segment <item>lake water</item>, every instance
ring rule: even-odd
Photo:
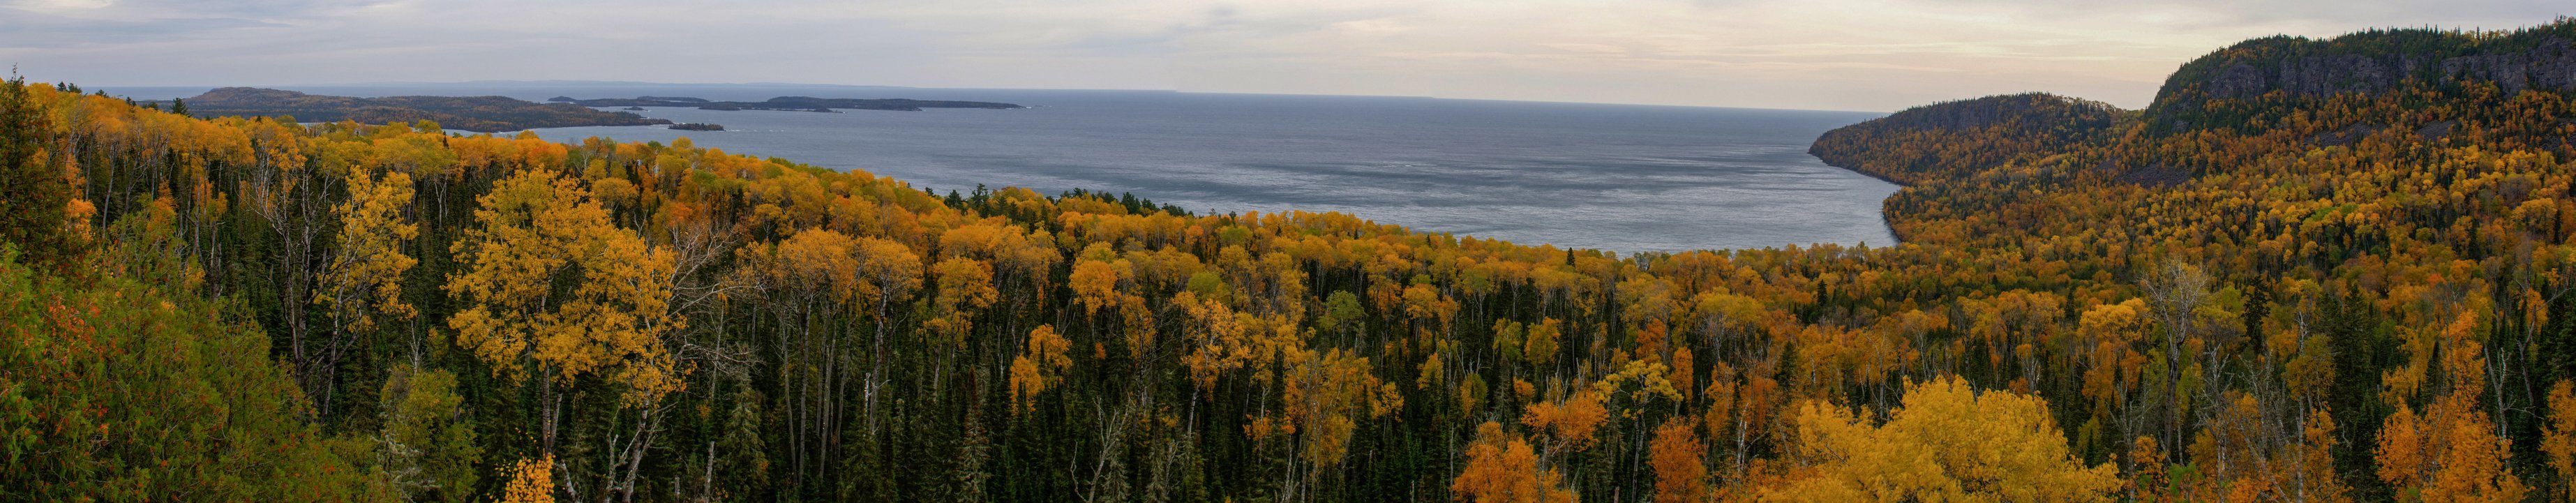
[[[782,95],[999,101],[1035,107],[1021,110],[852,111],[831,113],[650,108],[645,116],[725,125],[724,132],[685,132],[650,126],[540,129],[540,136],[564,142],[597,135],[632,142],[690,137],[699,146],[841,169],[863,169],[941,191],[1021,185],[1049,195],[1074,188],[1126,192],[1200,212],[1305,210],[1341,212],[1421,230],[1624,252],[1766,247],[1823,243],[1887,245],[1895,241],[1881,221],[1881,202],[1896,186],[1823,164],[1804,151],[1825,130],[1879,116],[1875,113],[1454,100],[1421,98],[1215,94],[1148,91],[1051,91],[829,87],[585,87],[568,86],[476,89],[297,88],[316,93],[367,96],[403,94],[499,94],[538,101],[558,94],[586,98],[678,95],[721,100],[759,100]]]

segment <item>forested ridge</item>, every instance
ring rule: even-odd
[[[2576,193],[2574,92],[2462,74],[2324,94],[2273,92],[2199,102],[2167,99],[2140,113],[2041,94],[1936,104],[1824,135],[1813,152],[1837,165],[1906,183],[1885,207],[1904,244],[1615,255],[1416,231],[1329,213],[1192,214],[1138,199],[1008,188],[941,195],[891,179],[674,144],[444,134],[436,124],[294,124],[247,118],[191,119],[56,84],[0,87],[0,242],[0,444],[0,500],[823,501],[2568,501],[2576,491]],[[2310,51],[2402,50],[2383,39],[2456,43],[2565,37],[2576,21],[2507,32],[2391,30],[2295,42]],[[2175,127],[2168,113],[2245,122],[2243,127]]]
[[[308,122],[414,123],[425,120],[435,122],[446,128],[478,132],[510,132],[535,128],[671,124],[670,120],[647,118],[634,113],[601,111],[579,105],[556,103],[536,103],[500,96],[455,97],[435,96],[395,96],[370,98],[316,95],[293,91],[244,87],[225,87],[169,103],[172,107],[187,106],[191,115],[206,117],[231,116],[266,116]],[[158,108],[162,102],[146,102],[147,106]]]

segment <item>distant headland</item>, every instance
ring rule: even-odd
[[[670,125],[674,121],[645,117],[629,111],[603,111],[596,108],[688,107],[712,110],[775,110],[833,112],[844,109],[910,111],[937,108],[1014,109],[1026,107],[1008,103],[895,99],[834,99],[792,96],[757,102],[721,102],[689,97],[652,96],[584,100],[560,96],[541,103],[500,96],[451,97],[447,96],[398,96],[371,98],[320,95],[284,90],[246,87],[224,87],[181,100],[195,116],[289,117],[302,122],[412,123],[428,119],[444,128],[478,132],[503,132],[539,128],[605,126]],[[719,130],[715,124],[692,124],[691,130]]]
[[[548,101],[575,104],[586,107],[687,107],[711,110],[761,110],[829,112],[839,110],[919,111],[930,108],[1014,109],[1026,108],[1018,104],[991,102],[897,99],[837,99],[796,96],[779,97],[757,102],[729,101],[714,101],[691,97],[641,96],[634,98],[576,99],[559,96]]]

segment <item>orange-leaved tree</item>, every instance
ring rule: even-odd
[[[2563,379],[2552,387],[2546,402],[2550,420],[2540,448],[2548,457],[2548,464],[2561,480],[2556,501],[2576,501],[2576,384]]]
[[[1691,503],[1709,501],[1711,493],[1708,481],[1708,469],[1704,462],[1707,452],[1705,444],[1698,438],[1697,430],[1690,417],[1680,417],[1666,422],[1656,430],[1653,440],[1649,447],[1649,463],[1656,475],[1654,503]]]
[[[2530,489],[2509,468],[2511,440],[2502,437],[2480,400],[2486,385],[2484,347],[2477,339],[2482,320],[2475,310],[2463,310],[2443,330],[2426,339],[2440,345],[2423,353],[2436,353],[2450,389],[2436,397],[2420,411],[2402,400],[2395,404],[2398,411],[2386,419],[2377,442],[2377,475],[2397,489],[2400,499],[2415,501],[2473,501],[2496,502],[2520,501]]]
[[[1576,500],[1573,493],[1562,486],[1563,476],[1557,469],[1541,467],[1539,458],[1532,446],[1517,435],[1506,433],[1498,422],[1486,422],[1479,426],[1476,442],[1465,451],[1466,467],[1451,485],[1452,497],[1458,501],[1474,503],[1570,503]]]

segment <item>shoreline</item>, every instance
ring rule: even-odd
[[[1816,154],[1812,142],[1808,155],[1825,165],[1888,183],[1899,187],[1899,191],[1914,187],[1914,185],[1880,175],[1845,166],[1839,165]],[[1887,228],[1889,235],[1896,241],[1887,246],[1897,246],[1909,241],[1906,237],[1892,225],[1892,212],[1887,206],[1887,201],[1894,196],[1892,192],[1889,198],[1881,200],[1880,209],[1880,218],[1882,226]]]

